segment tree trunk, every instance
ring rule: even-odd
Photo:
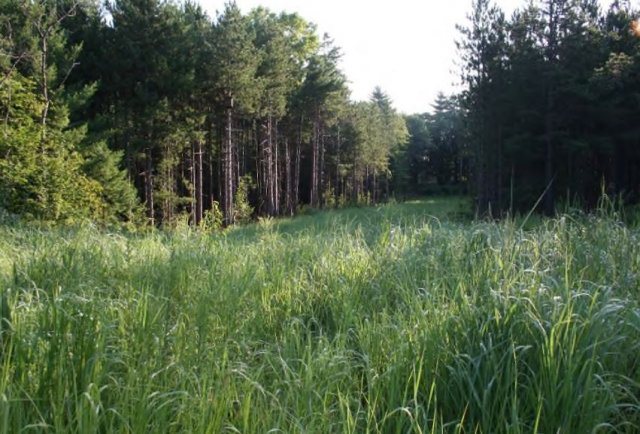
[[[154,195],[153,172],[153,161],[150,148],[147,148],[145,152],[145,169],[144,173],[145,187],[145,201],[147,213],[147,217],[150,225],[155,226],[154,201]]]
[[[265,187],[266,211],[269,216],[273,216],[275,212],[275,206],[274,199],[275,195],[274,188],[274,177],[273,170],[274,166],[273,161],[273,122],[270,114],[267,118],[267,136],[264,148],[264,155],[265,179],[264,183]]]
[[[313,123],[312,152],[312,174],[310,198],[310,205],[313,207],[317,207],[319,204],[318,192],[319,182],[319,121],[317,115]]]
[[[289,143],[288,138],[285,137],[284,141],[285,161],[285,211],[288,215],[292,216],[294,211],[292,201],[293,197],[293,192],[291,166],[290,146]]]
[[[500,215],[504,212],[503,193],[503,152],[503,140],[502,125],[498,125],[498,151],[497,160],[498,169],[497,167],[496,185],[495,185],[497,196],[497,210]]]
[[[385,177],[385,201],[388,201],[390,197],[390,179],[388,173]]]
[[[224,197],[224,185],[223,170],[224,160],[223,156],[226,143],[226,137],[223,130],[220,130],[218,133],[221,140],[218,151],[217,159],[216,163],[217,169],[217,195],[221,209],[222,212],[224,212],[222,209],[225,205],[223,195]]]
[[[40,70],[42,83],[41,84],[42,95],[44,103],[41,114],[41,139],[44,143],[46,136],[46,126],[50,104],[48,85],[47,69],[48,55],[48,32],[41,32],[41,61]]]
[[[213,210],[215,202],[214,191],[214,168],[215,164],[214,159],[214,154],[212,148],[214,144],[210,143],[207,148],[209,150],[208,154],[209,172],[208,180],[209,208]]]
[[[371,181],[368,164],[366,167],[365,165],[365,175],[363,183],[363,192],[366,196],[366,201],[368,205],[371,195]]]
[[[486,183],[487,173],[487,169],[485,151],[485,142],[484,137],[481,137],[480,136],[477,153],[475,157],[476,161],[475,167],[476,173],[477,205],[476,212],[477,216],[483,216],[487,214],[489,206],[489,203]],[[481,128],[483,136],[485,129],[483,124]],[[480,115],[484,117],[484,114]]]
[[[318,189],[319,195],[318,195],[320,207],[324,207],[324,197],[325,187],[324,183],[325,173],[325,135],[324,126],[322,126],[320,132],[320,146],[319,155],[320,159],[319,170]]]
[[[200,224],[203,218],[203,148],[202,143],[199,139],[196,144],[195,165],[195,224],[198,225]]]
[[[556,63],[556,55],[557,53],[560,17],[563,12],[562,3],[556,5],[556,1],[552,0],[547,2],[548,8],[546,12],[548,16],[548,30],[546,54],[548,65],[546,80],[546,95],[545,132],[546,151],[545,154],[545,184],[544,207],[544,215],[551,216],[555,213],[554,180],[554,153],[555,149],[554,136],[554,115],[553,111],[555,107],[554,98],[554,77],[552,76]]]
[[[545,116],[545,137],[546,143],[545,166],[545,185],[544,208],[544,214],[548,216],[553,216],[555,209],[554,191],[553,184],[554,178],[553,169],[554,149],[553,136],[553,121],[551,109],[553,102],[551,91],[549,91],[547,101],[547,112]]]
[[[232,128],[232,115],[233,99],[230,99],[226,112],[226,135],[223,147],[223,171],[224,187],[223,198],[224,204],[223,208],[224,220],[225,225],[230,225],[234,223],[233,194],[233,151]]]
[[[373,178],[372,182],[371,195],[371,202],[375,204],[378,199],[378,193],[377,195],[378,189],[378,180],[376,175],[378,171],[374,170],[373,173],[372,178]]]
[[[262,202],[259,206],[259,211],[263,213],[266,202],[267,191],[265,174],[266,172],[262,136],[261,134],[262,124],[258,121],[254,123],[252,128],[254,132],[254,139],[256,150],[256,159],[255,163],[256,169],[256,182],[257,188],[260,193],[261,201]]]
[[[280,188],[279,165],[279,159],[278,150],[279,146],[278,139],[278,122],[276,119],[275,124],[274,133],[275,137],[273,147],[274,151],[273,190],[274,198],[273,196],[274,206],[274,214],[279,216],[280,212]]]
[[[299,189],[300,177],[301,155],[301,150],[302,146],[301,141],[301,137],[296,146],[295,166],[294,171],[294,188],[292,202],[293,208],[292,213],[295,213],[297,210],[299,199]]]
[[[335,185],[334,183],[336,203],[339,204],[339,198],[341,194],[342,185],[340,175],[341,153],[341,130],[338,124],[337,135],[336,157],[335,178]]]

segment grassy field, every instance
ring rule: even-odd
[[[111,233],[90,227],[46,230],[19,226],[0,226],[0,287],[3,291],[3,328],[0,358],[0,433],[42,432],[61,433],[543,433],[640,432],[640,230],[620,224],[613,214],[597,216],[567,215],[521,229],[517,222],[466,222],[462,217],[463,201],[437,199],[367,208],[315,213],[288,220],[267,220],[223,233],[205,234],[182,228],[170,233],[135,234]]]

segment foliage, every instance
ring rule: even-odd
[[[43,220],[56,221],[88,218],[105,221],[115,218],[129,217],[136,203],[134,192],[119,168],[119,156],[108,150],[104,144],[92,143],[86,136],[86,128],[81,125],[71,125],[69,118],[70,107],[80,107],[93,92],[91,85],[69,90],[64,86],[66,77],[74,67],[79,47],[67,44],[66,34],[60,23],[73,14],[77,4],[59,5],[50,2],[26,3],[19,8],[13,1],[0,4],[4,64],[0,65],[2,84],[0,88],[0,112],[3,116],[2,137],[0,144],[0,206],[9,212]]]
[[[254,187],[253,179],[250,175],[246,175],[240,178],[235,196],[235,206],[234,210],[235,214],[235,221],[240,224],[249,222],[253,216],[254,210],[249,201],[249,196],[250,192]]]
[[[537,202],[547,215],[553,214],[560,196],[579,201],[589,208],[596,206],[602,179],[606,181],[608,192],[623,195],[628,203],[636,203],[640,198],[636,173],[640,160],[636,151],[639,130],[634,120],[638,111],[638,81],[630,78],[637,75],[640,38],[632,31],[639,13],[627,2],[613,2],[608,10],[601,11],[597,1],[549,0],[532,1],[517,11],[507,20],[502,11],[489,0],[476,0],[467,25],[461,27],[460,48],[465,86],[461,99],[467,127],[463,129],[469,143],[477,211],[497,215],[531,208]]]
[[[213,231],[221,229],[223,226],[223,215],[219,205],[217,202],[214,202],[213,207],[205,211],[204,217],[201,223],[201,228],[205,231]]]
[[[395,111],[391,98],[377,86],[368,101],[350,101],[347,77],[341,69],[341,48],[327,35],[319,37],[316,26],[294,13],[277,13],[261,6],[245,13],[232,1],[212,18],[195,2],[113,0],[102,6],[95,0],[36,1],[1,0],[0,5],[0,114],[3,120],[0,147],[0,207],[20,217],[57,221],[89,218],[98,221],[141,220],[138,203],[143,201],[146,223],[157,227],[185,217],[196,227],[219,202],[225,226],[233,224],[237,194],[242,177],[251,176],[256,187],[246,198],[254,216],[293,216],[302,205],[320,209],[337,203],[378,203],[419,194],[473,192],[476,214],[499,217],[537,207],[552,216],[557,203],[569,202],[595,208],[603,178],[609,194],[622,196],[627,204],[640,202],[640,155],[636,147],[640,133],[637,123],[640,39],[637,33],[638,11],[625,1],[615,1],[608,10],[600,10],[597,0],[530,0],[508,18],[491,0],[473,0],[468,22],[460,27],[459,49],[463,90],[459,95],[439,95],[430,112],[403,116]]]

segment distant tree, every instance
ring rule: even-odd
[[[409,135],[409,140],[404,153],[403,159],[404,163],[402,167],[406,170],[406,181],[399,187],[402,194],[423,194],[427,183],[429,160],[430,136],[427,119],[430,115],[426,114],[414,114],[406,116],[405,119]],[[398,179],[398,170],[394,170],[394,176]]]
[[[257,69],[259,65],[260,57],[253,41],[255,36],[252,32],[249,20],[241,12],[235,2],[226,4],[223,12],[218,16],[213,36],[214,57],[217,62],[215,66],[215,83],[218,102],[224,110],[224,119],[225,131],[222,143],[222,167],[223,199],[222,208],[226,225],[234,223],[233,199],[236,185],[235,179],[237,175],[234,170],[234,159],[235,147],[233,130],[234,126],[234,114],[239,113],[249,114],[256,110],[261,84],[256,78]]]
[[[463,114],[459,106],[458,97],[447,97],[440,93],[434,104],[434,113],[428,117],[429,144],[428,149],[428,160],[430,171],[440,185],[460,183],[467,176],[465,163],[466,153],[466,139],[463,127]]]
[[[290,208],[292,182],[291,181],[289,149],[286,139],[284,145],[285,162],[282,161],[282,139],[286,136],[282,133],[281,123],[287,114],[293,93],[301,84],[301,69],[308,51],[303,39],[307,36],[308,26],[295,15],[282,14],[276,15],[263,8],[258,8],[249,15],[256,37],[256,46],[261,54],[261,62],[257,71],[261,92],[258,112],[262,132],[259,136],[258,160],[260,164],[257,169],[260,174],[259,178],[265,210],[268,215],[277,215],[281,213],[282,191],[282,174],[284,165],[285,177],[288,181],[286,189]]]
[[[507,37],[503,12],[488,0],[474,0],[472,6],[468,27],[458,27],[464,39],[457,44],[462,56],[463,71],[462,78],[467,87],[462,96],[462,104],[467,114],[468,132],[473,148],[476,197],[476,211],[481,214],[488,214],[500,211],[503,206],[502,181],[504,174],[503,162],[504,130],[502,111],[505,107],[502,100],[505,81]]]
[[[283,120],[284,136],[285,196],[284,200],[285,214],[294,215],[300,200],[300,185],[303,144],[307,139],[310,133],[308,126],[309,115],[306,104],[303,86],[309,71],[308,67],[311,59],[320,50],[320,42],[314,25],[306,21],[296,14],[280,14],[280,21],[288,43],[290,64],[289,89],[286,114]]]
[[[486,0],[477,0],[474,4],[470,25],[462,29],[463,39],[459,45],[462,55],[466,88],[462,96],[467,134],[472,145],[473,167],[478,212],[496,215],[507,210],[528,210],[539,202],[546,215],[554,214],[561,193],[567,200],[595,206],[604,183],[608,193],[623,194],[630,201],[638,200],[635,174],[639,157],[631,143],[637,142],[638,130],[630,121],[638,110],[635,81],[639,38],[632,28],[637,14],[626,2],[614,2],[606,14],[602,14],[596,0],[542,0],[530,2],[508,20]]]
[[[173,55],[178,47],[175,43],[178,30],[172,9],[157,0],[116,0],[107,5],[112,21],[111,26],[105,30],[104,62],[108,62],[109,67],[103,69],[101,85],[106,96],[103,109],[108,115],[108,120],[113,146],[126,152],[130,171],[137,183],[139,174],[143,177],[141,185],[149,223],[153,225],[158,217],[167,217],[169,202],[173,200],[167,186],[171,162],[178,150],[171,146],[171,118],[170,95],[180,88],[172,83],[176,75],[171,70]],[[159,191],[161,197],[160,204],[155,200]]]
[[[379,87],[375,87],[371,97],[372,103],[376,105],[380,112],[380,117],[381,129],[379,133],[381,144],[378,151],[379,161],[374,167],[373,196],[374,202],[381,195],[376,191],[379,187],[377,181],[378,175],[382,176],[384,184],[384,196],[388,197],[390,193],[391,180],[393,176],[391,169],[400,157],[402,149],[408,142],[409,135],[404,118],[393,108],[391,98]],[[402,169],[396,168],[398,172]]]
[[[306,114],[305,118],[310,120],[311,128],[311,145],[310,149],[311,159],[311,176],[309,192],[309,201],[312,207],[321,207],[321,194],[324,175],[324,159],[326,132],[328,127],[336,123],[337,118],[336,114],[346,102],[347,92],[345,75],[338,68],[337,63],[340,57],[339,49],[333,46],[331,40],[325,39],[322,46],[322,50],[310,57],[306,70],[305,79],[299,91],[300,106],[304,108]]]

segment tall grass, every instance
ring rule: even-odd
[[[269,220],[221,234],[204,234],[188,230],[144,235],[109,233],[90,227],[67,230],[42,230],[18,226],[0,228],[0,281],[4,316],[0,365],[0,433],[40,432],[103,433],[185,432],[222,433],[542,433],[639,432],[640,420],[640,230],[624,226],[611,216],[564,216],[523,231],[516,223],[459,222],[459,204],[449,201],[424,201],[379,207],[320,213],[289,220]]]

